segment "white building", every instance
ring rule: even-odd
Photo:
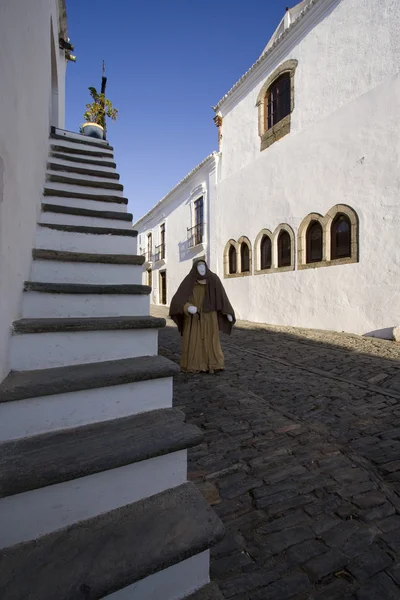
[[[217,179],[208,196],[208,247],[206,253],[211,269],[220,275],[239,318],[268,323],[349,331],[390,337],[394,326],[399,323],[400,261],[398,235],[400,220],[399,187],[399,139],[398,124],[400,113],[400,5],[392,0],[303,0],[285,15],[260,57],[214,108],[220,137]],[[167,234],[167,267],[170,296],[182,274],[170,247],[178,241]],[[170,219],[178,222],[180,207],[165,213],[165,227],[168,232]],[[141,234],[143,221],[153,224],[154,208],[139,224]],[[190,173],[184,181],[188,190],[195,186]],[[155,206],[159,215],[164,211],[162,201]],[[181,220],[180,233],[185,225]]]
[[[106,142],[64,130],[64,90],[66,62],[69,57],[65,0],[14,0],[0,3],[0,431],[0,597],[39,600],[65,600],[73,598],[109,598],[113,600],[196,600],[198,589],[201,597],[220,598],[218,589],[209,583],[209,548],[223,536],[222,524],[193,483],[187,482],[187,449],[203,440],[199,428],[184,422],[184,415],[172,406],[172,376],[180,370],[176,364],[158,355],[158,330],[166,321],[150,317],[150,288],[141,284],[143,257],[137,253],[137,239],[114,161],[113,148]]]

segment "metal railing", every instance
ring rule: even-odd
[[[155,252],[154,259],[155,261],[159,261],[165,259],[165,244],[161,244],[155,247]]]
[[[197,224],[191,228],[187,228],[187,236],[188,244],[189,248],[196,246],[204,242],[204,229],[205,223],[202,222]]]

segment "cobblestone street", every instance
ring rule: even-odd
[[[225,538],[212,552],[211,573],[226,599],[233,600],[398,600],[400,596],[400,369],[400,344],[337,333],[278,327],[239,322],[230,338],[223,337],[226,371],[213,375],[180,375],[175,378],[174,403],[184,411],[189,422],[197,424],[204,431],[204,442],[189,453],[189,478],[195,481],[224,523],[227,531]],[[160,354],[179,362],[180,338],[174,325],[167,319],[167,327],[160,332]],[[166,316],[166,310],[153,307],[153,315]]]

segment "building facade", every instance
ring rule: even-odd
[[[209,198],[209,219],[212,223],[208,254],[211,268],[224,278],[225,287],[240,318],[258,322],[338,330],[389,337],[400,318],[397,303],[392,301],[400,291],[400,255],[397,241],[400,222],[398,159],[398,119],[400,112],[399,60],[400,56],[400,7],[391,0],[304,0],[287,12],[260,57],[215,107],[220,142],[217,182]]]
[[[209,241],[215,234],[210,217],[210,197],[215,194],[219,158],[217,153],[213,153],[199,164],[161,200],[158,204],[134,225],[138,232],[140,253],[145,257],[143,278],[143,282],[152,287],[151,299],[154,304],[167,305],[182,280],[188,273],[195,259],[202,257],[209,261]]]

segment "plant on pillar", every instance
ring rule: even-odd
[[[104,138],[105,121],[107,117],[114,121],[118,118],[118,110],[114,108],[110,100],[106,98],[104,93],[100,93],[93,87],[89,87],[90,94],[93,98],[93,102],[86,105],[86,109],[84,116],[86,123],[81,126],[80,132],[88,136],[100,139]]]

